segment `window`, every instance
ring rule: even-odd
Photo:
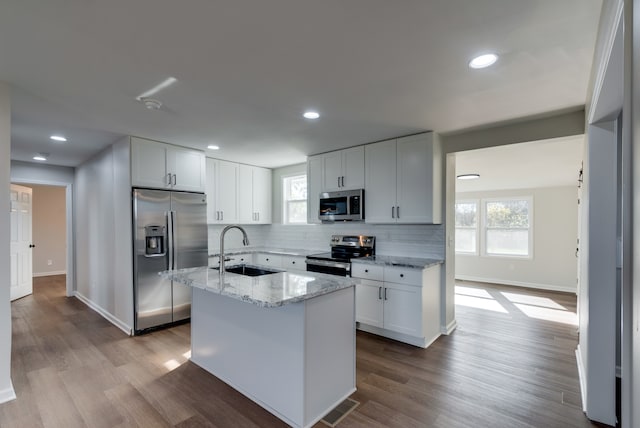
[[[283,177],[283,224],[306,224],[307,220],[307,176],[306,174],[294,176]]]
[[[478,205],[476,201],[461,201],[455,203],[455,250],[457,253],[476,254],[478,253],[477,245]]]
[[[507,199],[484,200],[484,209],[485,239],[484,248],[487,255],[518,256],[531,256],[531,241],[530,237],[531,227],[532,202],[531,198],[511,198]]]

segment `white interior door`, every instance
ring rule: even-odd
[[[12,301],[33,293],[32,292],[32,189],[25,187],[11,184],[10,199],[10,213],[11,235],[10,248],[11,276],[10,297]]]

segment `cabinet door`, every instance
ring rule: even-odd
[[[131,139],[132,175],[132,185],[137,186],[164,189],[170,187],[167,169],[167,145],[159,142],[132,137]]]
[[[360,146],[353,148],[342,150],[343,168],[343,173],[342,188],[350,190],[353,189],[360,189],[365,187],[365,163],[364,146]]]
[[[282,256],[277,254],[257,253],[255,259],[257,265],[266,266],[277,268],[282,268]]]
[[[434,206],[433,201],[434,195],[433,140],[430,134],[422,134],[420,135],[397,139],[397,204],[399,213],[396,217],[398,223],[433,223]]]
[[[262,224],[270,224],[272,220],[272,172],[270,169],[257,167],[253,167],[253,211],[255,214],[255,222]]]
[[[421,295],[421,287],[409,286],[385,282],[383,291],[384,307],[384,328],[401,333],[418,337],[422,336],[422,326],[421,319],[422,314],[421,307],[422,302]]]
[[[210,224],[218,223],[219,214],[216,202],[216,194],[217,194],[215,186],[217,181],[216,177],[217,171],[217,160],[207,157],[205,162],[206,168],[205,191],[207,201],[207,223]]]
[[[382,142],[371,144],[365,146],[365,161],[366,165],[365,172],[365,219],[366,223],[395,223],[395,218],[392,214],[392,209],[396,204],[396,140],[390,140]]]
[[[205,191],[205,153],[194,150],[169,146],[167,150],[167,172],[173,174],[172,189],[179,190],[197,192],[201,192]]]
[[[253,206],[253,180],[254,168],[248,165],[240,164],[238,171],[238,213],[239,223],[248,224],[255,222],[255,212]]]
[[[361,280],[360,284],[356,284],[356,321],[382,328],[383,326],[383,300],[381,299],[383,291],[383,283],[378,281],[365,280]]]
[[[321,223],[319,216],[319,196],[321,192],[322,184],[322,176],[323,160],[321,155],[308,157],[307,164],[307,223],[312,224],[316,224]]]
[[[238,179],[239,165],[232,162],[217,160],[216,189],[216,207],[220,214],[220,219],[219,223],[229,224],[238,222],[238,201],[237,197],[238,191]]]
[[[322,155],[323,159],[323,180],[322,191],[333,191],[342,189],[342,180],[343,172],[342,153],[340,150]]]
[[[282,268],[288,270],[293,270],[306,271],[306,264],[305,262],[306,258],[302,256],[282,256]]]

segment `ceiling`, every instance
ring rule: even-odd
[[[0,80],[12,85],[12,159],[30,161],[35,152],[50,152],[50,164],[75,166],[123,135],[134,135],[206,150],[208,143],[222,147],[209,156],[269,167],[303,162],[308,155],[428,130],[444,133],[585,105],[602,0],[410,0],[399,2],[384,0],[237,0],[231,1],[195,0],[107,0],[2,0],[0,8]],[[147,110],[135,97],[173,76],[178,81],[153,96],[163,103],[161,110]],[[466,66],[473,56],[491,51],[501,56],[493,67],[475,71]],[[311,122],[300,115],[309,108],[319,111],[321,118]],[[62,133],[70,140],[62,145],[47,140],[52,133]]]
[[[526,189],[561,186],[577,186],[578,175],[582,166],[584,135],[530,142],[461,152],[456,153],[456,175],[480,173],[480,178],[473,180],[456,180],[456,192],[484,191],[514,189]]]

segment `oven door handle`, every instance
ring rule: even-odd
[[[344,263],[328,261],[318,260],[314,260],[306,259],[305,262],[309,265],[315,265],[319,266],[332,267],[342,269],[346,269],[344,270],[350,271],[351,264],[349,263]]]

